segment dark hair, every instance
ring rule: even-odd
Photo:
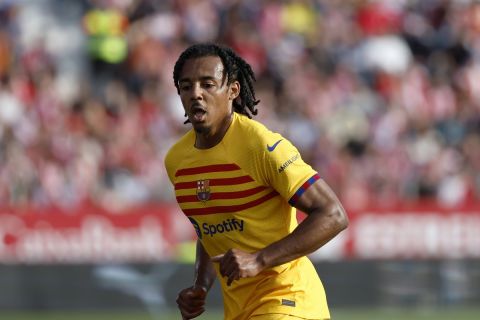
[[[179,85],[179,77],[186,60],[196,58],[211,56],[218,56],[222,61],[227,78],[227,85],[236,80],[240,82],[240,91],[239,95],[233,102],[233,108],[235,112],[246,115],[250,118],[254,115],[257,115],[258,111],[255,107],[260,101],[256,99],[253,84],[255,76],[251,66],[243,59],[234,52],[231,48],[208,43],[194,44],[182,52],[174,66],[173,77],[174,83],[178,93],[180,94]]]

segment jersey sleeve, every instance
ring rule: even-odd
[[[175,165],[175,156],[171,153],[173,153],[172,150],[169,150],[166,155],[164,159],[164,165],[168,176],[171,183],[173,183],[174,169]]]
[[[316,181],[319,179],[319,175],[311,166],[304,162],[298,149],[288,140],[277,133],[268,138],[263,148],[263,154],[264,170],[263,174],[268,185],[272,187],[294,206],[299,197]]]

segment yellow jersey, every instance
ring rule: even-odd
[[[297,225],[295,203],[299,196],[319,178],[318,173],[303,161],[297,149],[284,137],[267,129],[264,125],[243,115],[234,113],[232,122],[221,142],[209,149],[198,149],[194,147],[196,133],[190,129],[169,151],[165,159],[165,165],[170,179],[174,187],[177,202],[194,227],[199,239],[210,256],[214,256],[235,248],[250,252],[255,252],[290,234]],[[227,287],[225,279],[219,275],[218,264],[214,264],[221,283],[224,302],[225,319],[247,319],[253,315],[273,313],[288,314],[308,319],[330,319],[323,286],[313,265],[306,256],[296,260],[265,270],[255,277],[239,279]]]

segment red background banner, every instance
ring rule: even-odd
[[[120,262],[144,262],[167,261],[175,259],[178,244],[195,239],[194,230],[176,205],[159,204],[139,206],[118,212],[110,212],[101,208],[87,205],[66,211],[59,208],[0,208],[0,263],[87,263]],[[476,205],[459,208],[446,208],[433,205],[417,204],[408,207],[382,208],[373,208],[361,210],[348,210],[351,225],[342,234],[312,256],[315,259],[393,259],[416,258],[480,258],[480,208]]]

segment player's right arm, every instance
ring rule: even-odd
[[[177,298],[177,304],[182,315],[182,319],[191,319],[197,317],[205,311],[205,303],[207,294],[214,282],[216,275],[215,270],[209,256],[200,241],[197,239],[195,270],[195,277],[193,286],[183,289],[179,294]]]

